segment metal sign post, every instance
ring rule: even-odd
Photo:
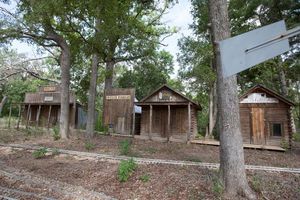
[[[300,27],[297,27],[286,32],[285,23],[282,19],[282,21],[277,22],[248,32],[219,42],[220,51],[221,55],[222,73],[224,78],[245,70],[253,66],[272,58],[285,52],[290,49],[289,45],[288,38],[296,35],[300,33]]]

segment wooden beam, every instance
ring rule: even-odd
[[[50,105],[49,110],[47,121],[47,129],[49,129],[50,120],[52,108],[52,105]]]
[[[168,105],[168,119],[167,124],[168,122],[167,129],[167,139],[168,141],[171,134],[170,131],[171,131],[170,124],[170,116],[171,114],[170,105]]]
[[[11,122],[11,117],[12,109],[12,105],[10,103],[9,115],[8,128],[10,128]]]
[[[189,102],[188,107],[188,142],[191,138],[191,107]]]
[[[132,119],[132,134],[130,135],[134,135],[135,133],[135,106],[133,106],[133,110]]]
[[[31,106],[32,105],[28,104],[27,112],[26,115],[27,113],[26,120],[26,129],[28,126],[29,119],[31,116]]]
[[[17,129],[18,130],[19,130],[19,126],[21,118],[21,113],[22,107],[20,103],[19,105],[19,109],[18,116]]]
[[[41,109],[41,105],[39,105],[36,117],[36,126],[40,125],[39,124],[40,113]]]
[[[148,132],[149,140],[151,138],[152,128],[152,114],[153,110],[152,105],[150,105],[149,120],[149,134]]]
[[[73,97],[74,98],[73,107],[73,115],[72,122],[73,120],[72,124],[71,128],[72,126],[74,130],[76,127],[76,102],[75,93]]]

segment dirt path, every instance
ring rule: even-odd
[[[186,161],[168,160],[160,159],[138,158],[134,158],[137,163],[142,164],[165,164],[169,165],[192,166],[197,166],[203,168],[214,169],[218,169],[220,164],[216,163],[206,163]],[[86,158],[94,159],[102,161],[104,160],[107,161],[118,162],[122,160],[126,160],[130,158],[131,157],[124,156],[120,156],[103,154],[86,152],[76,151],[61,149],[57,149],[60,153],[75,156],[75,157]],[[245,165],[246,170],[255,170],[273,172],[280,172],[293,173],[300,174],[300,168],[287,168],[279,167],[265,166],[249,165]],[[43,147],[39,146],[35,146],[20,144],[0,144],[0,146],[1,146],[5,148],[16,148],[28,150],[35,150]],[[48,147],[48,151],[52,151],[52,149]]]
[[[79,186],[76,186],[65,183],[47,178],[22,170],[7,166],[1,163],[0,164],[0,199],[41,199],[45,200],[64,199],[85,199],[96,200],[100,199],[107,200],[112,200],[114,199],[102,193],[91,191]]]

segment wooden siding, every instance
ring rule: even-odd
[[[240,110],[241,130],[243,138],[243,142],[247,144],[249,143],[254,144],[261,144],[279,146],[281,145],[281,142],[284,138],[288,143],[289,139],[289,118],[288,113],[290,106],[280,100],[278,103],[240,103]],[[282,136],[280,137],[276,136],[272,136],[272,123],[277,123],[282,124]],[[256,134],[261,130],[263,130],[262,135],[258,136]],[[260,137],[260,140],[257,138]]]
[[[187,100],[183,98],[179,95],[168,89],[163,89],[161,90],[160,90],[145,100],[145,102],[188,102]]]
[[[133,89],[126,89],[112,88],[114,89],[109,89],[105,90],[104,99],[104,109],[103,114],[104,124],[112,126],[113,129],[115,133],[123,134],[127,134],[127,135],[131,134],[132,126],[132,121],[134,106],[135,90]]]

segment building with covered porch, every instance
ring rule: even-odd
[[[187,142],[191,140],[196,136],[197,132],[197,112],[202,108],[197,103],[191,100],[182,94],[178,92],[166,85],[163,85],[144,98],[139,102],[135,103],[142,108],[140,126],[140,132],[135,135],[136,138],[147,139],[158,141],[166,141],[183,142]]]

